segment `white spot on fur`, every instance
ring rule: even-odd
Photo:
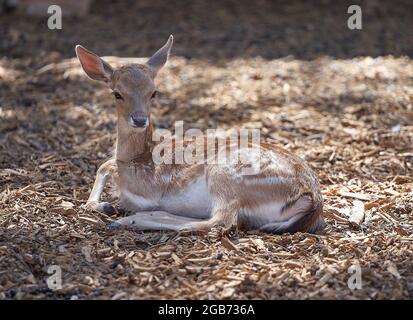
[[[147,199],[141,196],[137,195],[134,194],[127,190],[122,190],[121,193],[123,197],[134,205],[137,209],[142,210],[147,210],[155,208],[159,205],[157,201],[151,199]]]
[[[161,175],[160,179],[161,179],[163,183],[169,184],[171,182],[172,178],[173,177],[169,174],[165,174],[167,175]]]
[[[200,177],[192,183],[186,186],[184,189],[177,193],[172,195],[168,195],[160,200],[160,204],[163,209],[164,210],[173,214],[202,219],[209,218],[212,210],[212,199],[211,199],[205,177]]]

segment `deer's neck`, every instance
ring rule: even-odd
[[[116,153],[116,159],[120,161],[128,163],[131,162],[147,161],[151,161],[152,137],[152,124],[149,120],[149,126],[144,130],[138,130],[131,128],[127,122],[122,120],[118,120],[117,130]]]

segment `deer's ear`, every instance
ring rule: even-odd
[[[98,56],[95,54],[89,51],[80,45],[77,45],[75,48],[76,54],[80,62],[82,67],[85,72],[91,79],[95,80],[102,81],[108,84],[112,80],[113,71],[112,67]]]
[[[168,40],[164,46],[159,49],[156,53],[154,53],[152,57],[148,60],[147,65],[151,68],[154,73],[154,75],[156,75],[160,69],[164,66],[167,61],[169,57],[170,51],[173,44],[173,37],[171,34]]]

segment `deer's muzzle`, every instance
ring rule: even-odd
[[[149,122],[148,117],[144,116],[131,115],[128,120],[128,122],[132,127],[137,128],[145,128],[148,126]]]

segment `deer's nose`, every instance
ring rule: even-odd
[[[141,128],[146,128],[148,125],[148,117],[144,116],[131,115],[129,119],[129,123],[132,127]]]

